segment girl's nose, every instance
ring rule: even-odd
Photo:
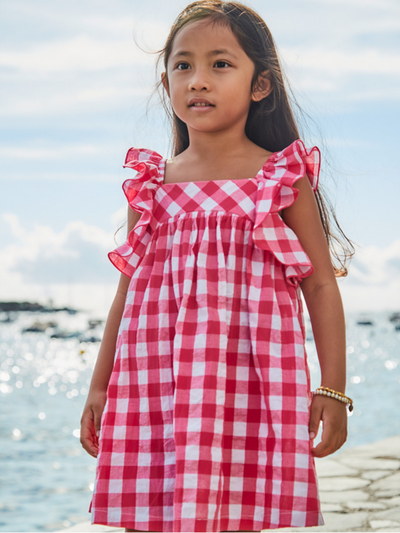
[[[199,71],[195,73],[194,73],[190,80],[189,85],[189,87],[188,87],[190,91],[194,91],[209,90],[210,88],[210,83],[206,76],[204,72]]]

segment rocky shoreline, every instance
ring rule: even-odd
[[[311,528],[285,528],[264,531],[295,532],[317,532],[321,531],[328,532],[384,532],[400,532],[400,436],[396,436],[381,441],[348,449],[333,456],[322,459],[316,460],[319,482],[320,494],[325,525]],[[109,532],[124,531],[124,529],[93,525],[88,521],[63,530],[63,532]]]

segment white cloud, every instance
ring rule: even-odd
[[[396,241],[386,248],[380,248],[376,246],[370,246],[357,250],[350,267],[348,278],[339,281],[339,286],[341,290],[346,310],[353,311],[399,310],[400,306],[400,241]]]
[[[36,226],[31,229],[26,229],[21,226],[17,216],[13,214],[4,214],[2,218],[8,224],[15,241],[0,251],[1,279],[6,282],[9,276],[20,282],[45,284],[56,283],[94,283],[105,282],[115,279],[115,274],[106,254],[115,247],[114,233],[108,233],[95,226],[91,226],[79,221],[69,222],[59,234],[48,226]]]
[[[351,269],[353,280],[353,284],[374,285],[382,286],[400,278],[400,241],[395,241],[389,247],[382,249],[376,246],[368,246],[358,251],[354,257]]]
[[[111,216],[111,220],[113,227],[119,227],[125,225],[127,220],[127,208],[128,207],[124,206],[118,210]]]
[[[114,235],[114,231],[109,233],[99,228],[77,221],[68,223],[63,230],[57,233],[50,226],[35,226],[29,229],[22,226],[17,216],[11,212],[2,215],[3,224],[14,242],[0,250],[0,275],[3,300],[32,301],[47,303],[51,298],[56,306],[70,306],[93,312],[100,317],[106,317],[118,283],[119,273],[108,259],[107,253],[125,240],[126,228]],[[126,219],[126,207],[111,216],[113,227],[124,224],[123,211]]]
[[[19,221],[17,215],[10,213],[4,213],[2,216],[3,220],[8,224],[11,231],[12,235],[18,239],[23,239],[25,234],[25,232]]]
[[[32,82],[28,90],[29,79],[20,79],[16,84],[14,93],[3,89],[3,96],[0,106],[0,116],[6,117],[17,117],[38,116],[43,118],[75,114],[75,121],[81,116],[88,115],[95,112],[102,113],[129,106],[135,98],[144,98],[149,95],[152,89],[149,85],[136,86],[132,87],[128,81],[117,76],[110,78],[104,77],[100,80],[86,77],[85,81],[74,75],[65,83],[56,79],[41,83],[37,81]]]
[[[400,77],[400,55],[392,51],[382,50],[375,48],[356,50],[339,50],[322,46],[314,47],[310,48],[286,47],[281,49],[282,55],[287,64],[300,68],[315,70],[324,75],[328,74],[334,78],[346,75],[366,74],[383,75],[387,75],[395,77]]]
[[[394,51],[383,48],[358,49],[354,47],[332,49],[324,44],[319,46],[307,47],[290,47],[282,49],[283,64],[296,93],[303,94],[310,97],[321,96],[321,102],[336,105],[341,110],[344,102],[347,104],[381,100],[400,101],[400,55]]]
[[[44,44],[35,45],[24,50],[6,51],[0,52],[0,66],[4,68],[10,68],[27,72],[33,71],[38,74],[47,73],[57,74],[63,72],[73,71],[77,73],[84,71],[115,69],[122,67],[128,68],[133,64],[152,63],[152,56],[143,52],[128,40],[110,41],[99,41],[85,35],[80,35],[68,40],[59,42],[55,41]],[[129,33],[122,34],[128,39]]]
[[[121,182],[121,178],[117,173],[111,174],[95,172],[88,172],[84,169],[73,172],[67,172],[61,171],[57,170],[34,172],[28,170],[25,172],[13,172],[7,173],[8,177],[7,179],[12,178],[12,180],[28,180],[34,182],[45,180],[56,181],[72,181],[81,180],[99,182],[106,182],[120,184]]]
[[[387,1],[383,0],[302,0],[298,2],[290,2],[283,0],[275,4],[273,12],[264,0],[256,0],[255,6],[273,31],[274,36],[279,44],[287,40],[295,40],[299,43],[307,41],[317,47],[325,44],[332,49],[339,47],[353,47],[364,43],[379,35],[380,46],[385,47],[385,39],[391,33],[395,43],[396,35],[400,28],[400,3],[396,0]]]
[[[20,159],[35,160],[48,160],[64,158],[74,156],[88,155],[89,156],[104,154],[107,150],[107,148],[99,145],[65,144],[55,146],[50,142],[45,146],[30,147],[24,146],[0,146],[0,158],[4,159],[8,158],[22,160]]]
[[[357,8],[362,7],[374,7],[379,8],[379,10],[385,9],[391,12],[397,9],[397,0],[323,0],[324,4],[326,5],[330,4],[335,6],[335,10],[337,5],[341,4],[347,6],[353,6]],[[306,0],[311,3],[321,4],[321,0]]]

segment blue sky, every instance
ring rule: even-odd
[[[121,168],[126,151],[132,145],[151,148],[166,156],[169,148],[169,129],[156,96],[149,100],[155,84],[155,55],[139,49],[154,51],[162,47],[174,18],[187,3],[178,1],[95,0],[35,0],[3,0],[0,27],[0,233],[1,299],[54,299],[57,303],[82,306],[103,313],[110,303],[119,275],[108,261],[106,252],[115,247],[114,231],[125,222],[126,206],[121,186],[131,171]],[[324,155],[321,180],[336,205],[338,217],[347,234],[360,245],[347,279],[340,284],[347,310],[395,309],[400,295],[400,185],[399,166],[397,161],[398,125],[400,102],[400,4],[395,0],[256,0],[247,3],[263,16],[274,37],[293,91],[302,107],[313,119],[304,136],[307,145],[318,144]],[[122,229],[117,242],[125,237]]]

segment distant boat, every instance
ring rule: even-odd
[[[90,319],[92,320],[88,320],[88,325],[89,329],[94,329],[99,326],[101,326],[104,322],[104,320],[100,319]]]
[[[71,331],[61,330],[54,332],[51,336],[51,338],[63,339],[80,338],[78,337],[82,335],[82,332],[76,331]]]
[[[365,317],[360,317],[356,322],[357,325],[366,326],[372,326],[374,325],[373,321],[369,318]]]
[[[390,322],[394,324],[394,327],[396,331],[400,331],[400,312],[393,312],[389,317]]]
[[[54,332],[51,336],[51,338],[62,339],[64,340],[76,338],[80,342],[92,343],[93,342],[100,342],[101,338],[93,333],[90,329],[86,332],[78,331],[73,331],[61,330]]]
[[[91,332],[86,332],[88,333],[82,333],[78,338],[79,341],[82,342],[90,343],[101,342],[101,338],[95,335],[91,334]]]
[[[37,333],[44,333],[49,329],[55,328],[59,325],[57,323],[52,321],[47,321],[49,322],[35,322],[29,327],[22,330],[22,333],[32,332]]]

